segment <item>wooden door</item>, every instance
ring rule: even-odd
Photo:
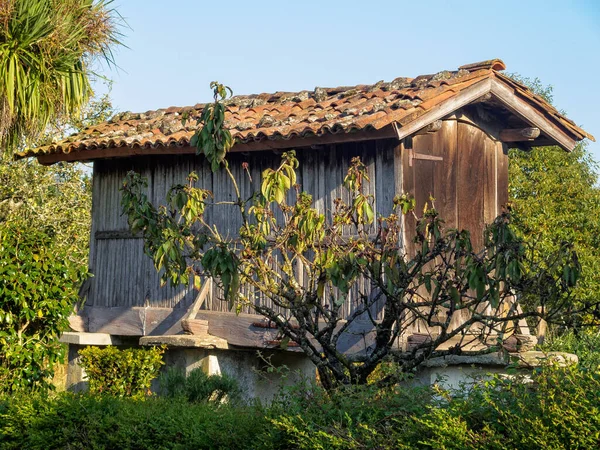
[[[469,230],[474,248],[482,248],[485,225],[491,223],[500,212],[507,200],[508,190],[508,169],[506,152],[501,143],[497,141],[476,125],[467,121],[445,120],[437,133],[421,135],[405,139],[402,151],[403,192],[407,192],[416,199],[416,214],[420,217],[426,204],[430,207],[434,206],[443,220],[445,228],[455,228]],[[404,235],[407,253],[411,256],[415,254],[416,219],[408,214],[405,218],[405,228]]]

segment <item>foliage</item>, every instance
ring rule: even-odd
[[[223,405],[216,407],[212,404],[190,403],[180,398],[151,397],[143,401],[132,399],[107,396],[77,395],[65,393],[53,398],[32,397],[17,397],[0,399],[0,449],[7,450],[18,449],[39,450],[58,449],[87,450],[113,449],[126,450],[167,449],[246,449],[271,448],[273,444],[260,442],[259,439],[269,425],[261,408]]]
[[[66,121],[79,115],[83,106],[87,103],[92,92],[90,85],[91,62],[98,57],[111,62],[111,47],[117,44],[116,13],[108,7],[110,1],[76,0],[3,0],[0,4],[0,101],[0,145],[11,153],[26,141],[36,140],[44,132],[51,121],[58,119]]]
[[[66,259],[56,259],[52,244],[55,237],[52,228],[28,229],[23,230],[15,224],[1,224],[0,229],[0,320],[0,391],[13,392],[22,389],[34,389],[47,388],[53,372],[53,365],[63,357],[63,349],[57,341],[60,332],[66,328],[68,316],[77,297],[74,287],[83,274],[80,266]]]
[[[425,433],[421,435],[424,444],[439,448],[452,448],[452,442],[456,443],[455,435],[439,426],[447,418],[463,422],[475,439],[462,448],[512,448],[527,449],[550,448],[594,448],[598,445],[600,434],[600,406],[598,402],[600,391],[600,376],[596,373],[581,371],[576,365],[565,367],[547,366],[533,375],[532,383],[524,383],[519,379],[495,379],[483,386],[476,387],[467,398],[453,398],[444,412],[439,410],[436,418],[428,423],[421,421],[426,427]]]
[[[271,407],[202,403],[190,403],[180,397],[170,398],[152,397],[143,401],[105,396],[62,394],[52,398],[12,396],[0,398],[0,449],[105,449],[109,448],[130,449],[160,448],[165,449],[203,448],[302,449],[525,449],[580,449],[597,448],[600,437],[600,374],[579,370],[576,366],[560,367],[549,365],[533,374],[531,383],[519,378],[494,378],[471,387],[469,391],[447,391],[437,387],[399,387],[381,390],[374,387],[349,387],[327,392],[315,385],[285,391]]]
[[[170,367],[159,377],[160,389],[160,394],[169,398],[181,397],[192,403],[196,403],[209,402],[219,404],[225,400],[229,402],[241,400],[241,390],[237,380],[225,374],[221,375],[206,375],[201,368],[194,369],[186,376],[184,369],[177,367]]]
[[[437,449],[481,449],[596,448],[600,434],[600,375],[582,371],[575,366],[565,367],[548,366],[533,374],[533,382],[527,383],[521,378],[496,378],[474,385],[470,391],[446,391],[435,386],[432,390],[399,387],[397,391],[375,392],[368,389],[353,389],[351,393],[337,392],[324,397],[316,391],[314,395],[303,400],[299,397],[279,407],[271,408],[269,418],[276,428],[271,430],[273,441],[282,443],[280,448],[325,449],[358,449],[362,448],[399,449],[430,448]]]
[[[579,271],[577,257],[568,244],[563,244],[550,255],[532,254],[510,228],[510,214],[503,213],[486,229],[485,249],[473,249],[468,232],[444,228],[434,208],[428,209],[418,218],[416,255],[405,256],[401,240],[402,214],[413,214],[414,201],[405,195],[394,198],[394,212],[387,217],[374,217],[372,196],[364,194],[363,185],[369,180],[366,168],[358,158],[354,158],[343,183],[348,201],[337,198],[330,222],[313,205],[312,197],[295,186],[298,163],[294,151],[283,153],[280,167],[264,169],[260,191],[244,198],[225,160],[197,140],[199,150],[215,168],[222,164],[236,193],[235,201],[218,203],[229,204],[242,218],[239,240],[225,237],[205,220],[205,211],[213,205],[211,192],[195,187],[196,175],[191,173],[188,185],[175,185],[168,193],[166,205],[156,206],[148,201],[146,181],[135,173],[129,173],[123,184],[123,208],[132,231],[144,233],[146,253],[151,256],[164,282],[188,283],[191,279],[199,290],[202,277],[211,277],[219,283],[233,308],[248,304],[279,327],[283,346],[291,340],[297,343],[318,368],[321,381],[330,388],[338,384],[363,384],[383,359],[391,355],[400,363],[403,372],[410,372],[430,357],[464,353],[463,346],[475,342],[482,344],[482,353],[498,350],[489,338],[493,330],[500,336],[512,330],[515,319],[540,316],[557,322],[577,312],[571,300],[570,290],[577,282]],[[371,324],[372,330],[365,353],[350,358],[338,346],[341,336],[352,331],[353,322],[361,320]],[[435,331],[430,338],[406,353],[392,352],[397,339],[418,322]],[[347,316],[343,307],[350,292],[357,297],[351,313]],[[523,314],[516,311],[514,293],[527,299]],[[254,294],[268,298],[275,307],[256,304]],[[439,350],[440,345],[453,339],[456,343],[445,350]],[[453,319],[456,315],[471,317],[457,324]],[[359,291],[360,281],[366,279],[367,292]],[[380,321],[373,311],[383,303]],[[215,123],[221,123],[221,117],[213,116]],[[298,279],[299,267],[304,279]]]
[[[555,332],[549,336],[546,342],[540,346],[542,351],[558,351],[575,354],[579,360],[579,367],[585,370],[594,371],[600,374],[600,333],[598,329],[594,328],[586,328],[576,332],[571,330],[559,332]]]
[[[85,369],[89,384],[89,389],[92,394],[106,394],[119,397],[143,398],[151,393],[150,389],[152,381],[158,376],[160,368],[163,364],[162,358],[165,348],[161,347],[119,349],[110,345],[104,348],[90,346],[80,350],[80,364]]]
[[[50,227],[55,238],[50,242],[57,257],[64,258],[83,268],[87,266],[89,238],[91,201],[91,179],[81,168],[71,164],[61,164],[45,167],[32,160],[11,161],[4,157],[0,163],[0,228],[9,224],[25,230],[42,230]]]
[[[597,167],[585,145],[580,145],[569,154],[558,147],[543,147],[527,153],[520,150],[510,150],[510,198],[513,206],[515,229],[524,240],[531,243],[538,254],[550,253],[567,241],[572,242],[577,253],[582,268],[580,285],[574,290],[574,295],[582,305],[598,304],[600,285],[600,224],[600,190],[596,173]],[[586,318],[574,316],[572,321],[576,322]]]
[[[598,304],[600,288],[600,227],[600,187],[598,183],[598,164],[592,157],[585,143],[581,143],[571,152],[567,152],[558,147],[542,147],[528,152],[516,149],[510,150],[509,179],[509,195],[513,210],[514,226],[519,236],[532,245],[538,254],[546,254],[553,251],[565,242],[573,243],[581,265],[581,281],[574,291],[574,295],[582,305]],[[512,74],[516,80],[528,86],[537,94],[552,102],[552,86],[546,86],[537,78],[532,80]],[[573,323],[588,321],[593,317],[589,316],[584,317],[572,316]]]
[[[5,154],[0,157],[0,233],[1,239],[0,266],[4,267],[0,295],[0,317],[19,318],[9,322],[0,320],[0,330],[3,335],[16,336],[20,332],[22,339],[5,339],[2,343],[2,354],[13,356],[2,359],[0,390],[49,387],[46,377],[52,376],[53,365],[62,360],[63,352],[57,341],[60,332],[67,328],[67,320],[77,299],[77,291],[87,276],[87,264],[90,226],[91,194],[91,180],[84,167],[71,164],[58,164],[51,166],[43,166],[32,160],[14,160]],[[68,124],[58,124],[48,131],[48,136],[76,129],[96,120],[101,120],[113,111],[107,96],[87,104],[84,116]],[[27,271],[13,269],[28,267]],[[35,320],[28,319],[34,313]],[[27,320],[32,323],[24,327]],[[26,375],[30,370],[34,375]]]
[[[322,449],[381,448],[396,448],[398,436],[406,432],[407,425],[413,417],[419,417],[426,413],[428,405],[432,404],[432,393],[429,387],[416,387],[404,389],[380,389],[375,386],[362,386],[342,387],[336,390],[326,391],[316,385],[287,388],[266,413],[273,427],[269,429],[270,440],[275,443],[277,448]]]

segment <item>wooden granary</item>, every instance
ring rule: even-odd
[[[229,158],[232,171],[244,180],[242,163],[247,163],[253,181],[241,185],[248,192],[259,187],[261,171],[278,164],[282,150],[295,149],[300,161],[298,183],[314,197],[317,208],[327,213],[340,193],[343,177],[352,157],[360,155],[371,176],[367,188],[375,198],[375,213],[389,214],[394,196],[406,192],[415,196],[419,210],[431,195],[436,199],[436,207],[449,226],[469,229],[476,243],[481,242],[483,227],[499,214],[508,197],[508,146],[527,148],[557,144],[569,152],[582,139],[592,137],[527,88],[501,73],[505,66],[499,59],[463,66],[456,70],[374,84],[232,97],[227,103],[226,123],[236,141]],[[248,309],[238,315],[228,310],[228,303],[219,300],[217,290],[207,282],[200,293],[189,287],[161,286],[151,259],[144,255],[142,239],[131,233],[121,210],[119,186],[129,169],[139,172],[149,180],[148,195],[157,203],[162,202],[171,185],[184,182],[190,171],[199,174],[199,185],[214,192],[216,200],[229,200],[234,195],[223,173],[213,173],[203,157],[196,155],[190,144],[195,121],[181,122],[183,114],[198,115],[204,105],[185,108],[174,107],[138,114],[123,112],[107,122],[87,129],[60,142],[25,152],[22,156],[36,156],[40,163],[93,161],[93,206],[89,265],[93,276],[84,288],[86,304],[70,322],[74,332],[136,338],[159,342],[162,336],[177,336],[184,344],[222,348],[271,348],[277,331],[260,326],[261,318]],[[217,205],[208,212],[208,220],[225,233],[235,234],[241,224]],[[405,236],[414,234],[415,222],[408,216],[403,227]],[[344,307],[352,311],[352,295]],[[185,337],[186,330],[197,334]]]

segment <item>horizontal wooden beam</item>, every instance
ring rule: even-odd
[[[164,335],[160,336],[144,336],[139,339],[139,344],[143,346],[150,346],[165,345],[169,347],[198,348],[204,348],[221,349],[225,350],[229,349],[228,342],[215,336],[205,335],[201,336],[193,335]]]
[[[75,331],[99,333],[105,333],[113,335],[130,336],[173,334],[184,333],[180,323],[187,310],[183,308],[131,307],[98,307],[84,306],[76,315],[69,318],[70,327]]]
[[[499,135],[501,142],[513,142],[530,141],[535,139],[540,136],[540,129],[535,127],[526,127],[528,128],[508,129],[504,129],[500,131]]]
[[[129,230],[108,230],[104,231],[96,231],[94,236],[96,240],[117,239],[142,239],[143,237],[141,233],[133,233]]]
[[[435,121],[431,123],[414,134],[417,135],[430,134],[439,131],[442,127],[442,120],[435,120]]]
[[[275,328],[268,327],[264,317],[256,314],[241,314],[200,310],[194,318],[209,321],[208,332],[211,336],[216,336],[226,340],[231,345],[242,347],[259,348],[278,348],[280,337],[279,331]],[[373,342],[376,332],[374,325],[369,320],[355,320],[340,338],[337,346],[338,350],[348,355],[364,354]],[[290,346],[287,351],[302,351],[298,348]],[[340,320],[338,327],[342,326],[345,322]],[[314,340],[313,344],[317,345]]]

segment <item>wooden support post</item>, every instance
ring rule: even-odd
[[[540,318],[539,321],[536,332],[538,344],[542,344],[545,340],[547,332],[547,322],[543,319]],[[538,307],[537,309],[538,313],[542,313],[543,309],[542,307]]]
[[[501,141],[506,142],[512,142],[531,141],[539,137],[540,133],[540,129],[533,127],[527,127],[529,128],[511,129],[505,129],[501,130],[499,136]]]
[[[190,308],[189,311],[181,321],[181,326],[187,333],[195,335],[208,335],[208,320],[204,320],[196,319],[196,315],[202,306],[211,290],[212,278],[208,278],[204,283],[196,299]]]

